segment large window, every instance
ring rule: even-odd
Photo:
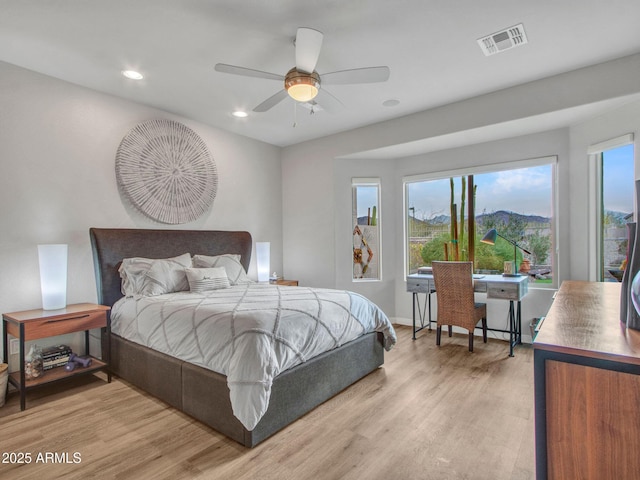
[[[598,209],[598,236],[599,240],[598,249],[598,281],[618,281],[622,274],[626,257],[627,245],[627,238],[626,223],[633,222],[634,202],[634,153],[633,144],[628,144],[604,150],[598,153],[598,159],[600,198]]]
[[[514,246],[502,236],[522,247],[515,249],[516,269],[531,276],[531,281],[542,285],[554,283],[554,220],[553,191],[556,159],[553,157],[511,164],[507,167],[488,167],[477,170],[471,175],[466,172],[449,172],[435,176],[426,176],[405,178],[407,271],[414,274],[420,266],[429,266],[433,260],[472,260],[477,273],[503,273],[504,262],[514,261]],[[486,232],[495,227],[499,235],[494,246],[480,242]]]

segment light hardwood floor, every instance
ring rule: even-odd
[[[332,479],[512,479],[534,479],[533,370],[533,351],[530,345],[517,346],[513,359],[508,357],[508,343],[499,340],[477,341],[474,353],[467,352],[467,335],[443,336],[441,348],[435,347],[435,330],[420,332],[417,341],[412,341],[410,327],[397,326],[398,344],[385,358],[385,365],[253,449],[245,448],[116,378],[110,385],[103,378],[86,377],[28,393],[26,410],[20,413],[18,395],[10,394],[0,412],[0,452],[31,453],[32,463],[19,466],[0,462],[0,478],[45,480],[57,478],[74,479],[277,479],[281,480]],[[75,451],[80,453],[80,463],[36,463],[38,453],[68,453],[71,462]]]

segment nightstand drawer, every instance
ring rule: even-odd
[[[107,326],[107,313],[109,309],[105,307],[90,308],[86,304],[70,305],[61,312],[37,310],[2,315],[6,322],[7,333],[17,338],[20,338],[20,326],[22,323],[24,330],[24,340],[27,341],[47,337],[88,330]]]
[[[106,313],[101,311],[87,312],[70,315],[65,315],[58,317],[51,317],[34,320],[25,323],[25,341],[54,336],[97,328],[105,327],[107,322]]]

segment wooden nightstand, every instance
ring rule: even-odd
[[[291,280],[279,279],[271,283],[278,285],[287,286],[298,286],[299,282],[298,280]]]
[[[2,315],[4,330],[3,336],[4,354],[4,362],[8,364],[8,334],[19,339],[19,358],[20,368],[18,372],[14,372],[9,375],[9,382],[19,390],[21,410],[26,408],[26,390],[73,376],[95,372],[99,370],[107,370],[108,381],[111,382],[111,375],[108,370],[110,347],[109,343],[110,335],[110,307],[87,303],[66,306],[58,310],[46,310],[38,309],[4,314]],[[102,355],[102,360],[92,357],[91,365],[87,367],[79,367],[70,372],[61,367],[46,371],[40,378],[26,380],[25,375],[25,342],[42,338],[56,336],[85,330],[85,354],[89,356],[89,329],[105,328],[107,341],[106,350]]]

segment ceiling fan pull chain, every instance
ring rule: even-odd
[[[297,124],[297,102],[294,102],[293,106],[294,110],[294,121],[292,127],[292,128],[296,128]]]

